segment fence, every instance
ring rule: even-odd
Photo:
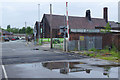
[[[53,48],[58,49],[64,50],[63,49],[63,44],[64,38],[53,38]]]
[[[100,36],[95,37],[97,36],[90,37],[88,36],[83,37],[85,36],[81,36],[80,39],[81,40],[76,40],[68,41],[67,43],[68,51],[72,51],[81,50],[88,50],[94,48],[98,49],[102,49],[102,37]]]
[[[66,44],[68,50],[66,51],[71,51],[84,50],[88,50],[92,48],[101,49],[102,49],[102,37],[100,36],[91,36],[93,37],[87,36],[80,36],[80,39],[78,40],[66,41],[67,46]],[[64,38],[53,38],[53,48],[59,49],[63,50],[63,46]],[[42,41],[44,42],[48,41],[46,42],[50,42],[50,38],[43,38]]]

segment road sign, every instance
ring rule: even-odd
[[[80,41],[84,41],[84,36],[80,36]]]

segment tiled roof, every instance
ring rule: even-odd
[[[4,31],[3,30],[3,34],[9,35],[14,33],[11,32],[5,31]]]
[[[69,21],[69,27],[72,29],[84,29],[82,28],[91,29],[95,29],[96,26],[102,27],[106,26],[106,23],[104,19],[96,18],[91,18],[91,21],[90,21],[85,17],[80,17],[70,16],[68,17]],[[63,26],[64,24],[65,19],[64,21],[65,18],[64,15],[52,15],[52,28],[59,28],[59,26]],[[44,14],[44,15],[48,21],[49,24],[50,22],[50,14]]]
[[[118,26],[118,24],[117,23],[113,21],[109,21],[109,22],[111,26],[111,28],[117,28]]]

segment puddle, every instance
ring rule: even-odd
[[[40,50],[38,48],[34,48],[33,50]]]
[[[107,66],[109,65],[105,66],[107,65],[101,66],[95,66],[89,65],[85,63],[79,62],[45,62],[41,64],[43,65],[42,66],[52,71],[59,72],[57,73],[68,75],[72,75],[73,77],[73,75],[77,77],[84,78],[118,78],[118,67],[120,67],[120,66],[114,65],[116,66],[110,66],[112,65]]]
[[[103,66],[92,65],[80,62],[77,60],[67,60],[63,61],[59,61],[53,62],[54,61],[50,62],[34,63],[25,64],[5,65],[5,67],[8,73],[10,73],[9,76],[14,77],[16,74],[18,78],[21,77],[28,78],[29,76],[29,78],[33,77],[38,78],[118,78],[118,69],[120,66],[106,65],[108,66],[102,65]],[[11,75],[11,71],[13,72]]]
[[[49,51],[47,50],[42,50],[45,51]]]

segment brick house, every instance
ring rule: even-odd
[[[83,17],[70,16],[68,17],[69,21],[69,25],[70,29],[85,29],[94,30],[98,28],[98,27],[102,27],[106,26],[106,24],[105,19],[95,18],[91,18],[90,14],[89,16]],[[66,21],[65,22],[65,18],[64,15],[52,15],[52,26],[50,26],[50,14],[44,14],[41,22],[42,26],[41,26],[43,29],[42,28],[43,32],[45,38],[50,37],[50,28],[52,28],[53,32],[53,37],[56,38],[54,37],[59,37],[59,34],[57,33],[61,32],[58,30],[60,30],[60,26],[64,26]]]
[[[101,36],[102,38],[102,48],[104,48],[106,46],[111,46],[112,44],[112,33],[101,33],[100,29],[101,30],[102,28],[103,30],[106,25],[108,21],[108,14],[107,9],[109,8],[105,7],[103,10],[103,18],[91,18],[91,14],[89,9],[88,11],[87,9],[85,17],[69,16],[68,15],[68,19],[70,30],[70,40],[79,40],[79,37],[82,36]],[[40,33],[41,35],[39,36],[46,38],[50,38],[50,30],[52,27],[52,36],[53,38],[57,38],[61,37],[60,34],[60,26],[66,26],[66,20],[64,15],[56,15],[52,14],[52,23],[50,27],[50,14],[44,14],[42,19],[40,23],[40,29],[42,33]],[[39,24],[38,23],[37,21],[35,25]],[[37,30],[38,32],[38,29]]]

